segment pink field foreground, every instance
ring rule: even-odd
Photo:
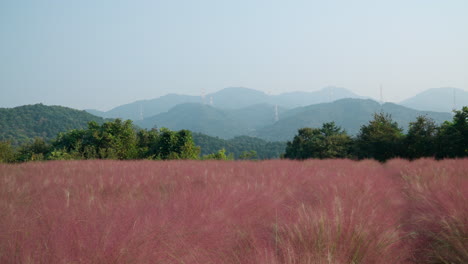
[[[0,165],[0,263],[261,263],[267,264],[338,263],[468,263],[468,159],[439,161],[421,160],[412,163],[401,160],[393,160],[384,164],[371,161],[356,162],[347,160],[305,161],[222,162],[216,161],[174,161],[164,162],[142,161],[79,161],[30,163],[15,165]]]

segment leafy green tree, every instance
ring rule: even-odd
[[[20,147],[18,152],[18,161],[38,161],[45,160],[51,150],[51,146],[45,142],[42,138],[35,138],[33,142],[31,143],[25,144]]]
[[[111,122],[106,122],[101,125],[94,121],[88,122],[88,129],[84,130],[72,130],[66,133],[61,133],[53,143],[54,150],[67,152],[75,157],[81,156],[87,159],[93,159],[97,158],[106,159],[134,159],[138,157],[137,155],[136,134],[131,120],[124,121],[117,119]]]
[[[176,133],[166,128],[161,128],[160,130],[159,141],[157,146],[158,159],[164,159],[162,160],[171,159],[178,159],[179,157],[176,151],[175,147],[178,141]]]
[[[52,143],[53,152],[51,154],[53,159],[81,159],[86,157],[84,154],[85,147],[84,143],[86,134],[86,130],[80,129],[74,129],[64,133],[59,133],[56,138]],[[95,154],[91,157],[86,158],[97,158]]]
[[[137,135],[137,146],[141,157],[153,159],[160,159],[164,160],[169,159],[198,159],[200,151],[200,148],[195,146],[193,141],[191,132],[187,130],[181,130],[177,132],[164,128],[159,129],[161,130],[153,129],[150,131],[139,131]]]
[[[437,132],[438,128],[435,123],[435,121],[427,117],[423,116],[418,116],[415,122],[410,122],[408,132],[404,140],[405,152],[405,157],[411,159],[415,159],[423,157],[433,157],[436,151],[436,147],[435,145]]]
[[[139,130],[137,133],[137,142],[138,154],[138,158],[143,159],[154,159],[157,157],[158,151],[159,137],[159,133],[157,129],[152,129],[150,130]]]
[[[196,147],[193,141],[192,135],[190,131],[188,130],[181,130],[176,133],[177,139],[176,145],[175,147],[175,151],[180,154],[178,154],[180,159],[198,159],[200,154],[200,147]]]
[[[355,152],[358,158],[373,158],[382,162],[395,157],[401,156],[401,152],[404,135],[401,129],[396,122],[393,121],[390,115],[382,113],[375,113],[373,119],[366,125],[362,126],[355,142]]]
[[[4,162],[6,163],[15,161],[15,152],[10,142],[8,141],[0,141],[0,163]]]
[[[249,151],[244,151],[239,157],[240,159],[245,160],[255,160],[257,157],[257,152],[255,150],[251,150]]]
[[[320,159],[333,158],[344,158],[349,157],[350,149],[352,140],[346,133],[346,132],[339,127],[333,122],[322,124],[322,128],[302,128],[298,130],[298,134],[294,138],[292,142],[287,142],[286,151],[284,155],[285,158],[294,159],[301,159],[316,158]]]
[[[451,158],[464,157],[468,156],[468,107],[466,106],[459,110],[454,112],[455,114],[452,122],[447,121],[442,124],[438,130],[436,138],[437,151],[436,152],[436,158]]]
[[[225,149],[227,153],[232,153],[236,159],[240,159],[244,152],[253,150],[257,153],[256,158],[261,159],[272,159],[279,158],[281,154],[285,152],[286,142],[269,142],[258,138],[247,136],[240,136],[227,140],[198,133],[193,133],[193,139],[196,145],[201,147],[201,155],[206,155],[214,153],[223,148]]]
[[[200,148],[195,146],[190,131],[184,130],[176,132],[163,128],[159,131],[156,128],[149,131],[143,130],[135,131],[131,120],[124,121],[117,119],[111,122],[107,122],[101,125],[94,121],[88,123],[88,129],[84,130],[72,130],[66,133],[61,133],[53,143],[53,150],[50,156],[51,159],[118,159],[122,160],[127,159],[197,159],[200,152]]]
[[[232,154],[226,155],[226,151],[224,148],[215,153],[209,154],[202,157],[203,160],[234,160],[234,158]]]
[[[133,126],[132,121],[130,120],[123,121],[117,118],[114,122],[108,122],[104,123],[101,127],[102,137],[101,146],[105,149],[112,150],[115,154],[118,159],[133,159],[137,158],[136,135]]]

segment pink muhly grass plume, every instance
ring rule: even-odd
[[[402,175],[405,180],[405,192],[408,202],[405,224],[414,241],[414,254],[413,259],[419,263],[468,263],[468,159],[435,161],[428,159],[424,159],[415,162],[403,170]]]
[[[394,181],[378,163],[365,161],[361,164],[348,161],[327,161],[317,164],[322,168],[310,176],[310,182],[309,186],[313,187],[311,191],[314,195],[314,199],[302,201],[296,209],[296,220],[292,223],[284,223],[280,228],[280,263],[388,263],[390,258],[395,263],[403,263],[406,254],[401,239],[402,234],[398,227],[403,209],[404,202],[398,191],[398,182]]]
[[[452,263],[467,257],[462,254],[466,244],[466,160],[436,162],[431,160],[424,160],[413,163],[401,160],[393,160],[383,165],[374,161],[326,160],[290,161],[279,160],[258,162],[182,161],[73,161],[0,165],[0,263],[253,263],[404,263],[434,260],[425,256],[453,253]]]

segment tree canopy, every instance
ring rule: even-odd
[[[334,122],[322,124],[322,128],[303,128],[298,130],[298,135],[295,136],[292,142],[287,142],[286,151],[284,155],[285,158],[296,159],[301,159],[316,158],[320,159],[333,158],[344,158],[349,157],[349,153],[351,144],[351,139],[341,127],[336,126]]]
[[[393,121],[390,115],[383,113],[375,113],[373,119],[366,125],[362,126],[358,135],[357,136],[355,146],[355,152],[358,158],[373,158],[380,161],[384,161],[391,158],[401,156],[402,140],[404,136],[403,131],[396,122]]]
[[[454,112],[453,120],[437,126],[433,120],[425,116],[419,116],[410,125],[406,135],[390,115],[377,112],[369,123],[362,126],[358,135],[354,139],[333,122],[323,124],[321,128],[301,128],[293,139],[285,144],[281,142],[267,142],[260,139],[244,136],[227,140],[196,134],[197,145],[190,130],[172,131],[166,128],[146,130],[136,128],[130,120],[123,121],[118,119],[100,124],[92,120],[85,129],[74,129],[59,133],[53,141],[37,137],[18,147],[6,140],[0,140],[0,162],[19,162],[39,160],[82,159],[153,159],[157,160],[178,159],[216,159],[220,160],[241,159],[262,159],[277,156],[281,149],[285,150],[284,158],[304,160],[309,158],[324,159],[334,158],[375,159],[382,162],[395,157],[414,159],[425,157],[446,158],[459,158],[468,156],[468,106]],[[200,146],[205,150],[202,154]]]
[[[351,138],[343,131],[333,123],[326,123],[320,128],[301,128],[293,140],[287,143],[285,158],[298,159],[319,158],[317,159],[332,158],[375,159],[382,162],[397,157],[412,159],[427,157],[434,157],[438,159],[468,157],[468,107],[463,107],[462,109],[454,112],[453,120],[446,122],[439,126],[435,125],[435,121],[425,116],[418,116],[415,121],[410,123],[407,135],[403,131],[390,115],[383,113],[375,113],[373,119],[367,124],[362,126],[356,138]]]

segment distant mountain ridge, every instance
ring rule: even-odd
[[[196,133],[201,133],[226,140],[241,136],[255,137],[268,141],[290,141],[301,127],[319,127],[324,123],[333,121],[344,129],[351,135],[356,135],[359,131],[360,127],[372,119],[374,113],[383,112],[388,113],[404,129],[421,114],[427,116],[439,123],[452,119],[452,114],[447,112],[423,111],[392,103],[381,104],[369,99],[349,98],[334,100],[338,96],[347,96],[346,89],[341,90],[335,87],[327,88],[311,93],[295,92],[281,95],[269,95],[252,89],[232,87],[206,96],[203,103],[202,97],[171,94],[158,98],[120,106],[108,112],[95,112],[102,114],[130,115],[135,119],[134,123],[141,128],[166,127],[172,130],[188,129]],[[15,144],[24,142],[36,137],[51,139],[61,132],[77,128],[84,128],[89,121],[105,122],[103,118],[95,116],[87,112],[59,106],[47,106],[40,104],[9,108],[0,108],[0,140],[11,140]],[[452,88],[441,88],[430,90],[406,101],[407,105],[425,101],[419,98],[431,98],[438,95],[441,102],[451,92],[453,108],[453,91],[457,94],[457,105],[465,105],[465,91]],[[296,107],[291,107],[293,103],[303,104],[315,100],[327,100],[325,102]],[[148,110],[160,113],[148,116]],[[280,106],[281,101],[292,108]],[[314,98],[306,98],[312,94],[316,94]]]
[[[241,109],[220,109],[209,105],[197,103],[186,103],[175,106],[167,112],[163,113],[141,120],[135,121],[135,124],[143,128],[149,129],[155,127],[166,127],[172,130],[188,129],[197,132],[226,139],[251,133],[255,130],[274,123],[275,121],[275,106],[267,104],[261,104],[249,106]],[[277,109],[279,117],[286,112],[286,109],[278,107]]]
[[[427,90],[416,95],[412,97],[400,102],[400,104],[405,106],[419,110],[433,111],[442,112],[451,112],[454,108],[458,110],[463,106],[468,106],[468,91],[463,90],[458,88],[446,87],[444,88],[435,88]]]
[[[417,116],[424,115],[434,119],[438,124],[446,120],[451,120],[452,116],[450,113],[444,113],[414,110],[406,107],[391,103],[386,103],[382,105],[375,101],[368,99],[342,99],[329,103],[315,104],[303,107],[299,107],[288,110],[282,108],[277,110],[279,120],[275,120],[275,105],[262,104],[241,109],[221,109],[208,105],[191,103],[178,105],[167,112],[139,121],[134,122],[143,128],[164,127],[175,130],[185,129],[224,139],[228,139],[238,136],[245,135],[257,137],[269,141],[284,141],[291,140],[299,128],[308,127],[319,127],[324,123],[333,121],[344,129],[351,135],[356,135],[359,131],[360,127],[372,119],[374,113],[384,112],[390,114],[395,121],[405,130],[410,122],[415,121]]]
[[[386,103],[382,105],[375,101],[368,99],[342,99],[334,102],[318,104],[298,108],[287,111],[279,121],[256,131],[253,135],[261,138],[265,140],[276,141],[280,141],[291,140],[299,128],[308,127],[313,127],[318,128],[324,123],[333,121],[339,126],[346,130],[349,135],[357,135],[361,126],[366,124],[373,118],[373,114],[382,112],[390,114],[393,120],[397,122],[405,131],[409,123],[415,121],[417,116],[423,115],[432,118],[439,124],[444,121],[453,119],[451,113],[444,113],[416,110],[392,103]]]
[[[263,104],[278,105],[283,108],[290,108],[332,101],[345,98],[364,98],[344,88],[334,87],[329,86],[318,91],[308,92],[295,92],[285,93],[278,95],[269,95],[263,92],[249,88],[239,87],[228,87],[214,93],[207,94],[204,98],[197,96],[170,94],[157,98],[149,100],[142,100],[119,106],[106,112],[90,109],[86,111],[99,116],[107,118],[119,118],[135,120],[141,120],[167,111],[179,104],[192,103],[200,103],[223,109],[240,109],[255,105]]]
[[[202,102],[200,97],[196,96],[183,95],[173,94],[168,94],[154,99],[146,100],[142,100],[127,104],[116,107],[106,112],[91,109],[85,110],[91,113],[102,117],[109,118],[118,118],[136,120],[153,116],[159,113],[165,112],[175,106],[179,104],[188,103],[198,103]]]

